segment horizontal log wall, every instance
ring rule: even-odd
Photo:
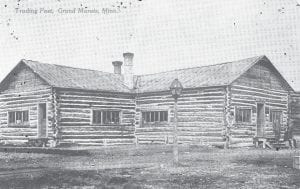
[[[291,113],[292,114],[291,117],[291,122],[293,126],[294,130],[294,135],[300,136],[300,93],[298,92],[299,93],[294,93],[292,94]]]
[[[272,123],[270,121],[270,110],[277,110],[282,111],[282,132],[285,127],[287,127],[288,119],[288,91],[284,87],[282,83],[279,79],[278,75],[275,74],[273,70],[263,63],[261,63],[256,65],[249,70],[238,79],[234,82],[230,88],[231,97],[231,102],[230,111],[235,112],[235,108],[240,107],[251,107],[251,123],[238,123],[234,122],[233,128],[231,130],[232,139],[231,144],[239,146],[253,146],[253,139],[256,135],[256,131],[257,113],[257,102],[265,103],[265,123],[264,136],[271,139],[274,138],[274,135]]]
[[[178,100],[178,137],[179,143],[210,144],[223,144],[223,141],[221,133],[224,126],[224,118],[223,114],[224,110],[224,104],[225,92],[224,88],[220,87],[218,88],[211,88],[188,90],[183,90],[183,94]],[[136,135],[138,143],[172,143],[173,139],[174,109],[174,100],[170,94],[170,92],[161,92],[159,93],[138,94],[136,98]],[[164,110],[169,112],[169,121],[164,123],[142,123],[142,111],[162,111]]]
[[[50,87],[42,89],[22,92],[15,92],[9,91],[8,93],[4,93],[0,94],[0,137],[1,143],[8,144],[23,144],[28,141],[28,138],[33,138],[37,137],[38,112],[38,103],[47,103],[47,113],[48,119],[47,123],[48,135],[49,137],[53,135],[52,121],[53,121],[53,114],[52,96],[51,94],[52,92]],[[20,111],[22,110],[29,110],[29,124],[21,126],[8,126],[8,111]]]
[[[52,136],[53,132],[52,124],[53,118],[52,92],[52,88],[43,80],[29,68],[24,64],[19,64],[9,75],[5,80],[5,84],[1,87],[0,102],[0,137],[1,143],[8,144],[23,144],[28,141],[28,138],[33,138],[37,137],[38,133],[37,129],[38,121],[38,103],[47,103],[47,126],[48,136]],[[8,125],[8,111],[21,111],[23,110],[29,110],[29,120],[28,124],[22,125]]]
[[[57,123],[59,131],[60,144],[69,143],[75,143],[81,145],[106,145],[127,144],[131,144],[135,143],[134,130],[135,100],[133,95],[125,94],[106,93],[86,91],[63,89],[57,89],[55,103],[57,107]],[[92,110],[117,110],[121,112],[121,122],[117,125],[96,125],[92,124]]]
[[[232,112],[235,112],[235,108],[240,107],[251,107],[251,123],[235,123],[232,132],[233,143],[244,143],[244,145],[252,145],[253,140],[252,140],[254,136],[256,136],[257,107],[257,102],[261,102],[265,103],[265,123],[264,136],[268,138],[274,138],[274,135],[272,123],[270,121],[270,110],[277,110],[282,111],[283,118],[282,121],[282,128],[287,127],[287,102],[288,104],[287,97],[288,93],[285,91],[281,91],[265,90],[257,88],[235,85],[231,87],[232,95],[232,105],[230,108]]]

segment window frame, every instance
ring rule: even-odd
[[[283,120],[283,111],[281,110],[274,109],[270,109],[269,112],[269,122],[272,123],[273,123],[273,119],[271,118],[273,118],[272,113],[280,113],[280,124],[282,124]]]
[[[169,121],[169,110],[142,110],[141,113],[141,122],[142,124],[146,124],[163,123],[168,123]],[[164,119],[162,121],[161,119],[161,115]],[[152,120],[152,115],[154,116]]]
[[[30,113],[29,109],[24,109],[22,110],[8,110],[7,113],[7,125],[10,126],[28,126],[31,124],[29,123],[30,117]],[[14,115],[13,118],[14,119],[12,122],[11,117],[10,115],[12,114]],[[21,118],[20,119],[16,119],[19,117],[21,116]],[[17,116],[18,115],[20,116]]]
[[[252,122],[252,107],[235,107],[235,122],[238,123],[248,123],[248,124]],[[244,117],[244,113],[245,111],[249,111],[249,120],[246,120],[245,122]],[[239,120],[240,114],[239,116],[240,111],[242,113],[241,116],[241,120]]]
[[[122,110],[118,109],[92,109],[91,112],[91,123],[89,124],[94,125],[117,125],[122,124],[122,118],[121,120],[122,114]],[[100,112],[101,117],[100,119],[100,123],[98,122],[94,122],[94,112]],[[110,115],[109,117],[111,118],[111,122],[109,122],[105,123],[104,113],[105,113],[107,118],[107,116],[108,111],[109,113],[108,115]],[[112,121],[114,118],[113,119],[113,114],[117,112],[118,114],[117,118],[118,122],[117,123],[113,123]]]

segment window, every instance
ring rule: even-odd
[[[9,112],[9,123],[15,123],[16,121],[15,116],[16,112]]]
[[[142,112],[142,118],[143,122],[151,122],[149,123],[154,122],[163,122],[168,121],[168,111],[151,111],[147,112]]]
[[[94,109],[93,114],[93,123],[96,124],[101,124],[102,112],[100,111],[95,111]]]
[[[16,111],[8,112],[8,123],[12,125],[17,124],[23,124],[28,122],[29,118],[28,110],[26,111]]]
[[[28,122],[29,121],[28,117],[29,119],[28,111],[23,111],[23,122]]]
[[[282,112],[277,110],[276,112],[276,110],[272,110],[270,113],[270,122],[276,123],[274,122],[279,121],[277,122],[281,123]]]
[[[93,110],[93,121],[92,119],[93,124],[119,124],[120,122],[120,112],[118,111],[105,111],[97,110]]]
[[[251,122],[251,108],[236,108],[236,122],[249,122],[247,123]]]

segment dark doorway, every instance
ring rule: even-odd
[[[264,135],[265,119],[265,105],[262,103],[257,103],[257,136],[259,137],[263,137]]]
[[[43,103],[38,105],[38,137],[47,137],[47,122],[46,120],[47,116],[47,112],[46,103]]]
[[[282,120],[282,112],[280,111],[272,110],[270,113],[270,120],[272,123],[273,129],[275,136],[276,141],[279,142],[280,138],[281,130],[282,130],[281,126]]]

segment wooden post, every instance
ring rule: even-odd
[[[174,100],[174,124],[173,141],[173,150],[174,162],[174,166],[177,166],[178,164],[178,137],[178,133],[177,129],[178,125],[178,116],[177,103],[178,97],[179,97],[181,93],[183,88],[182,84],[177,80],[179,79],[175,79],[171,84],[170,88],[172,96],[173,96]]]
[[[225,130],[225,140],[224,149],[229,149],[230,143],[230,129],[232,126],[233,121],[234,117],[231,114],[230,107],[231,103],[230,92],[230,88],[227,86],[225,89],[225,110],[224,114],[225,114],[224,120]]]
[[[179,160],[178,155],[178,129],[177,131],[178,123],[178,119],[177,102],[177,98],[175,98],[174,105],[174,120],[175,124],[174,124],[173,141],[173,148],[174,164],[175,166],[178,165]]]

